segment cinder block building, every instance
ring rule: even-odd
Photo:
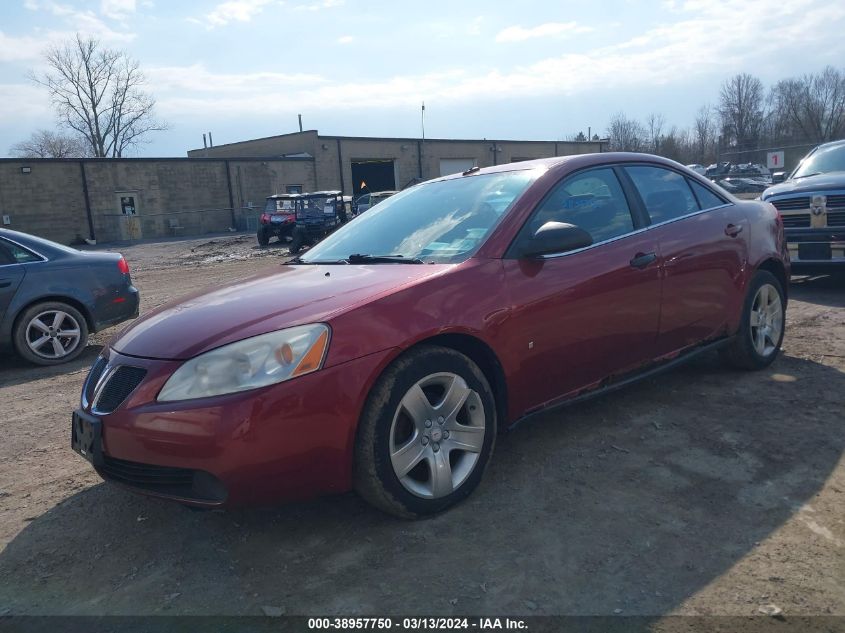
[[[230,229],[254,230],[266,196],[277,193],[340,189],[347,195],[404,188],[413,183],[469,169],[551,156],[605,151],[606,141],[567,142],[563,141],[466,140],[324,136],[313,130],[191,150],[186,158],[69,159],[0,159],[0,226],[38,235],[69,245],[90,238],[101,242],[195,235]]]
[[[339,190],[354,196],[362,192],[362,182],[369,191],[402,189],[413,183],[465,170],[474,166],[483,167],[538,158],[606,151],[607,141],[526,141],[487,139],[471,140],[326,136],[315,130],[299,132],[191,150],[187,155],[192,158],[304,158],[313,160],[314,178],[318,189]],[[278,192],[297,191],[298,182],[284,182],[285,188]]]

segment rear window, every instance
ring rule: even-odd
[[[4,263],[25,263],[42,261],[41,257],[30,251],[6,240],[2,240],[2,248],[0,248],[0,260],[11,258],[11,261],[1,262]]]
[[[700,208],[685,177],[676,172],[656,166],[634,166],[625,168],[635,185],[644,203],[653,224],[669,221],[698,211]]]
[[[689,179],[688,181],[695,194],[702,209],[704,210],[720,206],[725,204],[726,202],[706,187],[693,180]]]

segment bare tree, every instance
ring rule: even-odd
[[[166,123],[157,120],[154,115],[155,99],[142,88],[147,83],[138,63],[124,52],[101,47],[100,42],[91,37],[84,38],[77,33],[76,39],[61,46],[52,46],[45,55],[50,71],[39,75],[32,73],[30,77],[37,84],[47,88],[61,124],[79,133],[90,146],[92,155],[96,157],[120,157],[128,150],[144,142],[147,133],[167,129]]]
[[[710,163],[716,161],[716,144],[717,126],[713,116],[713,112],[710,105],[705,105],[699,109],[694,122],[693,131],[693,141],[695,149],[696,158],[696,162]]]
[[[628,119],[623,112],[619,112],[612,117],[609,123],[608,130],[608,134],[610,141],[610,149],[613,151],[630,151],[634,152],[642,150],[645,143],[646,134],[641,124],[634,119]]]
[[[659,151],[662,137],[662,131],[665,124],[665,119],[662,114],[652,113],[648,115],[646,122],[646,128],[648,132],[648,139],[649,145],[648,150],[654,153],[658,153]]]
[[[740,73],[724,82],[721,88],[719,113],[721,117],[724,135],[741,150],[751,148],[757,141],[764,118],[763,107],[763,85],[759,79],[747,73]]]
[[[10,155],[22,158],[82,158],[91,156],[86,140],[76,135],[66,134],[59,132],[41,129],[33,133],[29,139],[17,143],[10,148]]]
[[[784,139],[792,140],[797,139],[814,142],[822,142],[841,138],[845,132],[845,73],[829,66],[817,74],[808,74],[801,78],[786,79],[779,82],[772,88],[769,100],[777,136]]]

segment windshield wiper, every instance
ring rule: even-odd
[[[812,172],[814,173],[799,175],[801,176],[796,176],[792,179],[806,178],[822,174],[822,172]]]
[[[351,263],[346,260],[318,260],[306,261],[301,259],[301,257],[295,257],[283,263],[285,265],[291,264],[296,265],[344,265]]]
[[[351,254],[346,260],[351,264],[362,263],[390,263],[413,264],[423,264],[424,262],[418,258],[408,258],[400,254],[384,255],[356,254]]]

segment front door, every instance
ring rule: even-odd
[[[579,226],[591,234],[594,244],[584,249],[538,259],[508,259],[504,261],[505,281],[512,313],[504,334],[519,368],[513,379],[513,413],[518,416],[585,388],[595,386],[604,379],[635,368],[653,358],[660,308],[660,282],[656,242],[650,231],[637,231],[641,222],[635,221],[613,168],[599,168],[577,173],[566,178],[540,203],[516,240],[525,239],[547,221],[565,222]]]

